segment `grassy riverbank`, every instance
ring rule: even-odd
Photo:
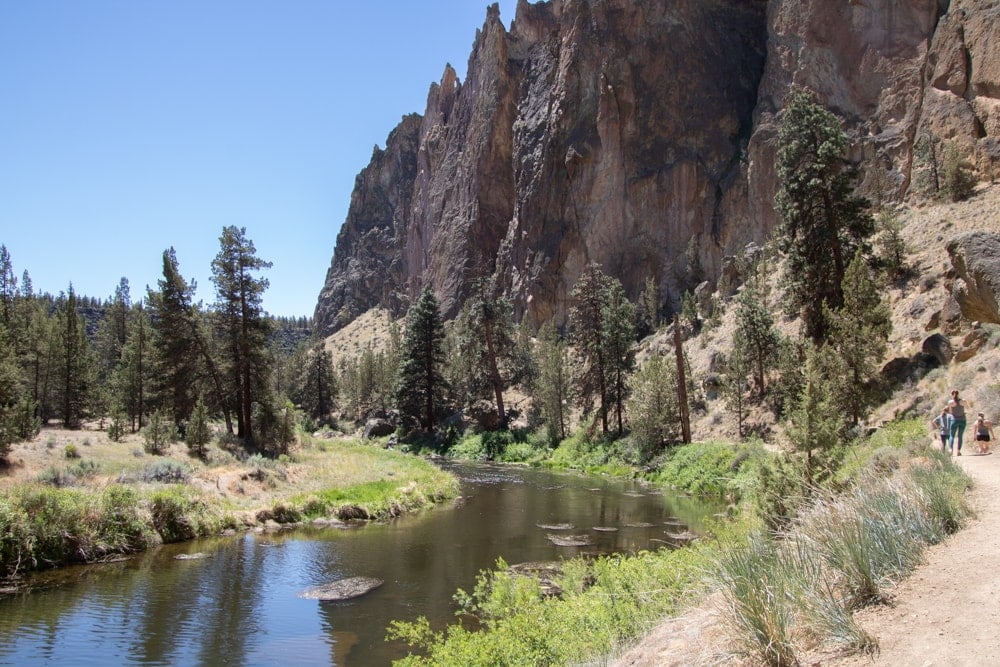
[[[303,435],[292,455],[275,461],[257,456],[242,459],[216,444],[209,447],[206,459],[191,458],[183,444],[173,444],[161,455],[146,454],[137,435],[112,443],[102,431],[46,429],[33,441],[16,445],[8,458],[10,465],[0,472],[0,577],[10,577],[34,569],[100,560],[149,548],[157,544],[261,526],[312,520],[384,519],[456,496],[458,480],[422,459],[345,439],[318,439]]]
[[[811,486],[800,461],[757,445],[695,444],[678,448],[653,476],[663,485],[724,495],[732,501],[733,518],[719,523],[710,535],[687,549],[566,562],[555,582],[562,594],[550,597],[537,580],[511,571],[501,561],[493,572],[483,572],[474,591],[455,595],[464,612],[476,618],[473,630],[459,622],[445,628],[431,628],[426,620],[394,623],[389,635],[406,640],[420,652],[401,661],[403,665],[556,665],[582,663],[617,653],[663,619],[716,593],[724,608],[723,615],[734,650],[769,664],[793,664],[802,643],[830,642],[858,652],[874,651],[875,642],[854,623],[854,610],[886,600],[889,586],[906,575],[919,560],[923,549],[957,530],[969,513],[964,494],[971,481],[946,457],[928,445],[923,423],[902,421],[868,439],[844,446],[810,472]],[[588,447],[591,462],[603,457]]]

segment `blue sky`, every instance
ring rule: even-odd
[[[0,2],[0,243],[7,245],[18,277],[27,268],[36,290],[57,293],[72,285],[79,295],[109,297],[122,276],[129,279],[134,299],[160,278],[162,250],[175,247],[183,276],[198,282],[197,299],[213,301],[210,266],[223,225],[245,226],[261,258],[273,262],[263,306],[274,315],[311,315],[347,211],[354,178],[405,113],[424,111],[428,89],[450,62],[463,79],[476,30],[484,24],[487,2],[481,0],[345,1],[335,0],[231,0],[111,1],[32,0]],[[500,1],[502,20],[509,26],[517,2]]]

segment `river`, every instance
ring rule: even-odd
[[[447,465],[462,478],[462,496],[452,504],[380,524],[348,528],[310,528],[207,539],[160,547],[120,563],[72,567],[34,577],[29,591],[0,598],[0,665],[386,665],[407,653],[406,645],[385,641],[385,630],[391,620],[412,620],[425,615],[436,629],[455,620],[454,592],[459,588],[471,591],[479,571],[492,567],[500,556],[510,563],[557,560],[581,554],[624,552],[658,548],[672,542],[671,534],[698,530],[715,508],[629,482],[507,466]],[[367,595],[347,602],[322,602],[297,596],[304,589],[355,575],[378,578],[385,584]],[[550,536],[586,536],[593,543],[583,547],[556,546]],[[183,560],[176,557],[198,553],[209,557]],[[571,524],[573,529],[554,530],[561,524]]]

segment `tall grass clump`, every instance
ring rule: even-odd
[[[912,570],[919,561],[925,544],[935,541],[933,528],[903,484],[892,480],[857,486],[845,496],[826,496],[801,515],[796,524],[796,534],[830,569],[841,576],[849,604],[853,608],[889,601],[889,587]]]
[[[918,493],[922,510],[936,526],[942,536],[956,533],[966,519],[973,514],[964,492],[971,488],[972,480],[964,471],[952,462],[949,456],[935,449],[928,453],[928,465],[913,466],[910,472],[913,483]]]
[[[735,544],[718,552],[713,564],[716,578],[720,584],[724,606],[724,618],[728,621],[733,637],[742,651],[774,667],[785,667],[797,664],[793,634],[796,611],[792,595],[795,590],[794,571],[782,556],[776,543],[763,533],[753,534],[744,544]]]
[[[149,499],[149,504],[153,526],[164,543],[178,542],[217,532],[223,521],[196,493],[182,486],[171,486],[166,489],[153,493]]]

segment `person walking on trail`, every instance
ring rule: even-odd
[[[992,422],[984,417],[984,413],[980,412],[974,425],[975,440],[977,445],[979,454],[985,454],[989,452],[990,442],[995,439],[992,428]]]
[[[951,393],[952,398],[948,403],[953,420],[949,440],[949,452],[954,451],[956,456],[961,456],[964,433],[967,424],[966,415],[966,407],[970,406],[969,402],[959,397],[959,390],[955,389]]]
[[[951,431],[953,420],[949,407],[947,405],[942,408],[941,414],[931,420],[931,429],[937,429],[940,436],[941,446],[942,452],[948,451],[948,447],[951,435]]]

